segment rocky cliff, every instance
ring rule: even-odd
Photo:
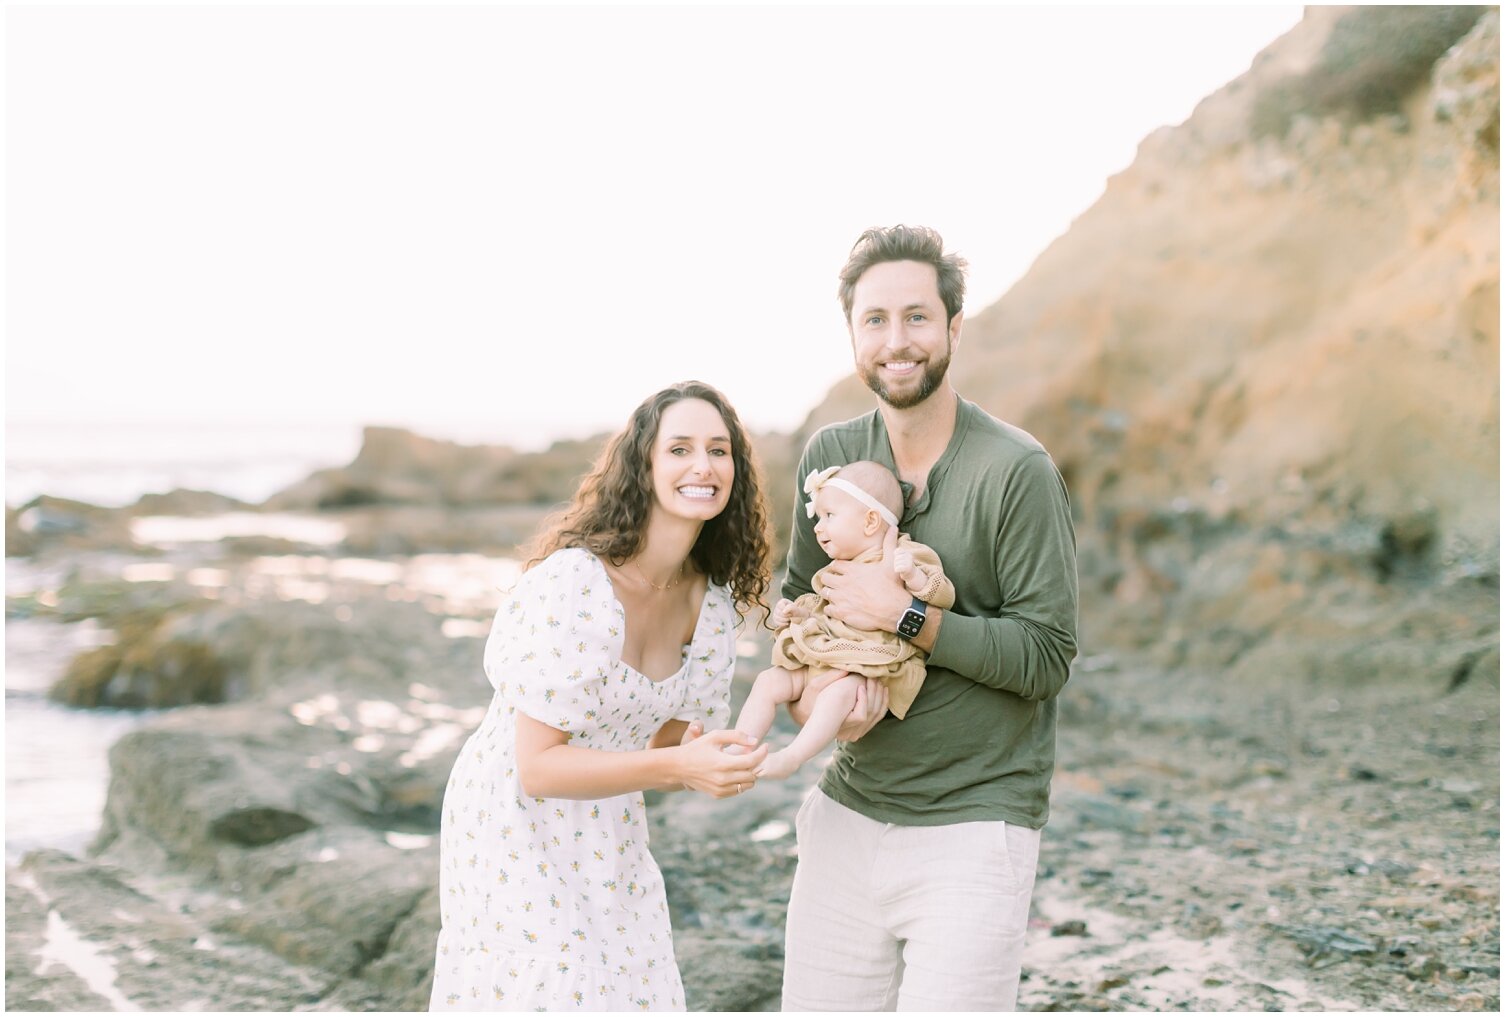
[[[1312,8],[1298,26],[1257,58],[1250,71],[1201,103],[1187,122],[1148,136],[1134,161],[1004,297],[967,320],[953,372],[960,392],[1044,441],[1068,480],[1078,517],[1084,584],[1084,629],[1100,640],[1160,645],[1179,661],[1189,649],[1179,634],[1231,635],[1215,658],[1230,660],[1276,633],[1289,644],[1305,618],[1350,616],[1342,632],[1366,639],[1388,623],[1376,614],[1354,613],[1355,597],[1385,612],[1397,583],[1420,582],[1431,592],[1463,582],[1488,588],[1450,638],[1486,637],[1497,600],[1499,548],[1499,12],[1493,8]],[[813,412],[803,431],[869,408],[871,396],[848,380]],[[1335,582],[1347,587],[1342,606],[1323,599]],[[1317,624],[1309,634],[1328,639],[1333,626]]]

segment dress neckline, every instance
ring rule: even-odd
[[[654,685],[658,685],[669,682],[684,675],[690,663],[692,649],[699,640],[701,628],[705,621],[714,585],[707,576],[706,590],[702,598],[691,640],[681,648],[681,665],[676,671],[662,678],[652,678],[626,662],[618,651],[617,662],[623,669]],[[625,608],[617,596],[604,562],[594,553],[586,549],[582,549],[596,564],[607,584],[613,606],[622,622],[622,638],[625,645],[626,619]]]

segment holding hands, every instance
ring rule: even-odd
[[[728,798],[751,788],[757,781],[756,769],[764,762],[769,750],[767,744],[759,745],[758,740],[733,728],[718,730],[706,733],[701,721],[692,721],[684,732],[679,749],[678,776],[685,789],[705,792],[715,798]],[[723,750],[734,745],[740,751],[737,755]]]

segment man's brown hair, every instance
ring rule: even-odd
[[[939,233],[929,227],[900,225],[868,229],[859,237],[839,275],[840,282],[838,293],[846,319],[850,323],[856,285],[863,273],[876,264],[895,261],[913,261],[931,265],[936,269],[939,293],[946,309],[948,326],[962,310],[965,293],[965,273],[968,264],[959,254],[945,254],[943,241]]]

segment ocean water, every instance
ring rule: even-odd
[[[317,469],[347,464],[360,449],[361,427],[354,425],[253,425],[216,422],[172,423],[124,422],[120,423],[7,421],[5,433],[5,496],[7,505],[18,506],[43,493],[106,506],[130,505],[143,494],[184,488],[213,491],[250,502],[259,502]]]

